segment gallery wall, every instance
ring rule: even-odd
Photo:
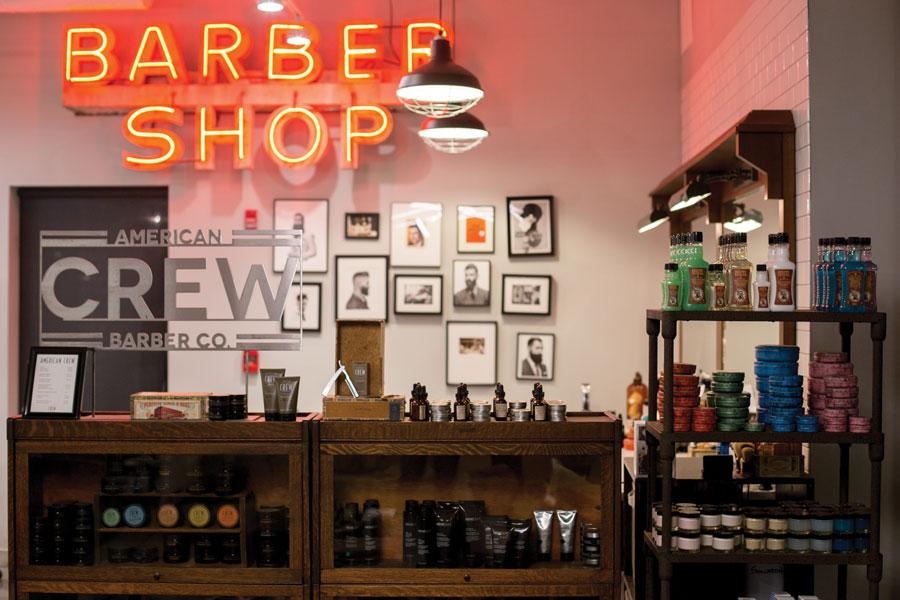
[[[444,274],[446,286],[443,317],[389,316],[386,332],[386,392],[405,394],[416,380],[427,385],[433,397],[448,397],[453,389],[445,385],[444,333],[446,320],[490,320],[499,323],[498,373],[513,396],[525,395],[532,384],[514,381],[515,341],[517,332],[553,332],[558,336],[554,380],[545,384],[549,397],[577,403],[580,383],[592,383],[592,409],[622,409],[626,384],[646,363],[643,308],[658,303],[658,282],[665,242],[636,237],[634,223],[650,209],[645,192],[679,163],[678,15],[675,1],[651,7],[635,3],[527,0],[511,11],[505,3],[462,0],[457,3],[457,59],[481,78],[488,97],[474,111],[487,125],[492,135],[479,149],[459,156],[442,155],[424,147],[415,134],[421,119],[404,111],[396,112],[393,136],[378,148],[364,148],[357,171],[337,170],[333,144],[317,168],[289,171],[274,167],[256,142],[256,168],[241,173],[222,166],[210,173],[183,165],[155,174],[129,172],[121,167],[121,117],[77,117],[60,105],[60,45],[63,24],[81,20],[109,22],[127,40],[139,24],[152,21],[171,22],[189,57],[196,55],[196,29],[210,14],[244,23],[259,36],[267,22],[251,3],[194,2],[188,10],[179,1],[155,1],[152,13],[2,16],[0,88],[17,92],[3,95],[0,116],[6,140],[1,149],[0,189],[39,185],[159,185],[169,187],[169,227],[241,228],[244,209],[257,209],[261,226],[271,223],[273,198],[321,198],[329,200],[329,273],[306,278],[323,283],[323,331],[306,336],[302,353],[261,353],[263,367],[281,366],[302,377],[301,408],[320,409],[319,391],[332,372],[334,356],[334,255],[388,254],[390,237],[384,227],[379,242],[343,240],[343,214],[349,211],[378,211],[386,223],[392,202],[434,201],[444,205],[442,268],[402,271]],[[489,309],[453,310],[449,296],[452,262],[455,258],[455,211],[458,204],[489,204],[498,208],[496,252],[487,257],[492,263],[494,299]],[[550,258],[509,259],[506,250],[506,196],[553,194],[556,208],[556,253]],[[239,353],[170,353],[169,389],[222,391],[243,389]],[[552,275],[553,305],[550,317],[502,316],[498,294],[502,273]],[[338,22],[351,18],[388,18],[388,3],[342,2],[301,4],[306,17],[322,31],[326,68],[334,68]],[[17,403],[15,339],[0,354],[0,376],[10,383],[5,405]],[[0,253],[0,279],[15,291],[16,244],[11,241]],[[398,2],[396,20],[433,13],[434,2]],[[15,231],[15,203],[3,194],[0,224],[3,231]],[[16,293],[0,297],[0,311],[14,322]],[[267,251],[242,255],[239,262],[271,264]],[[251,384],[251,407],[259,408],[258,382]],[[338,126],[335,115],[327,116],[334,140]],[[479,388],[473,396],[486,396],[489,388]]]

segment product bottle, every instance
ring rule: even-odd
[[[777,312],[787,312],[796,310],[795,295],[795,263],[789,259],[789,233],[783,232],[769,235],[769,259],[767,265],[769,269],[770,293],[770,310]]]
[[[381,558],[380,545],[380,539],[381,517],[379,500],[373,499],[369,499],[364,502],[363,514],[361,519],[362,531],[362,554],[364,564],[368,566],[374,566],[378,564]]]
[[[713,263],[709,265],[708,274],[708,281],[710,310],[718,311],[727,309],[726,284],[722,264]]]
[[[825,243],[825,249],[823,255],[822,277],[823,289],[821,301],[822,301],[821,311],[832,311],[833,302],[834,284],[830,281],[830,276],[832,265],[834,258],[834,250],[836,238],[826,238]]]
[[[824,259],[826,244],[826,238],[818,238],[816,261],[813,267],[813,309],[819,311],[823,310],[824,282]]]
[[[415,500],[406,500],[403,516],[403,566],[412,567],[416,566],[417,556],[417,524],[419,516],[419,503]]]
[[[506,421],[508,414],[508,404],[506,400],[504,387],[501,383],[497,383],[495,389],[494,406],[493,410],[495,419],[498,421]]]
[[[758,264],[756,267],[756,279],[754,285],[755,294],[754,307],[754,311],[769,311],[769,289],[770,287],[767,268],[766,264]]]
[[[684,310],[697,311],[703,311],[708,310],[707,285],[707,278],[708,264],[703,258],[703,232],[691,232],[689,251],[685,264],[686,279],[682,282],[685,287],[685,300],[683,304]]]
[[[840,306],[841,312],[859,313],[865,311],[865,290],[866,264],[862,261],[861,238],[857,237],[851,237],[847,239],[846,259],[839,270],[841,295]]]
[[[547,421],[547,405],[544,401],[544,391],[541,383],[538,382],[534,384],[532,395],[531,406],[532,419],[535,421]]]
[[[731,249],[731,259],[726,265],[726,279],[729,292],[728,307],[732,310],[751,310],[752,306],[751,291],[750,286],[752,265],[746,257],[746,233],[739,233],[734,235],[734,242]]]
[[[456,421],[468,421],[469,397],[468,389],[466,384],[460,384],[457,389],[456,398],[454,405],[454,416]]]
[[[842,284],[840,273],[842,266],[846,259],[846,249],[847,239],[842,237],[832,238],[832,244],[830,254],[830,260],[826,267],[826,275],[828,288],[827,303],[827,310],[833,312],[841,310]]]
[[[362,546],[361,541],[361,528],[359,508],[358,503],[346,503],[344,509],[344,518],[342,526],[344,549],[343,563],[348,566],[354,566],[358,564],[360,559]]]
[[[434,561],[435,529],[435,519],[436,517],[434,501],[424,501],[421,506],[417,521],[416,538],[416,567],[427,567],[432,565]]]
[[[410,401],[410,407],[409,412],[411,421],[426,421],[428,417],[427,410],[427,403],[423,397],[424,387],[417,383],[413,385],[412,395]]]
[[[664,279],[662,283],[662,292],[663,296],[662,303],[662,310],[676,311],[681,309],[680,294],[680,284],[679,267],[676,262],[665,263],[664,270]]]
[[[877,296],[876,289],[877,266],[872,260],[871,237],[861,237],[862,253],[862,260],[866,267],[866,272],[864,298],[865,312],[873,312],[877,311]]]

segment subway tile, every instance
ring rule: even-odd
[[[810,214],[810,191],[795,195],[795,207],[797,217],[808,215]]]
[[[809,215],[805,215],[796,219],[796,238],[798,241],[810,238],[810,219]]]

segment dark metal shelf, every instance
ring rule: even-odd
[[[723,552],[710,549],[703,549],[697,552],[674,551],[668,552],[657,546],[649,532],[644,532],[644,540],[645,544],[660,562],[668,562],[674,564],[684,564],[688,563],[699,564],[799,564],[822,565],[865,565],[871,562],[870,555],[866,553],[811,553],[750,551],[739,549],[729,552]]]
[[[720,431],[706,432],[664,432],[662,423],[658,421],[648,422],[645,432],[663,443],[670,442],[679,443],[702,442],[767,442],[833,444],[878,444],[883,442],[883,434],[875,432],[866,434],[821,432],[812,433],[796,432],[785,433],[767,432],[724,432]]]
[[[646,314],[647,318],[658,320],[670,319],[676,321],[704,321],[711,322],[724,321],[747,322],[806,322],[829,323],[857,322],[862,323],[875,323],[885,318],[885,313],[880,312],[868,313],[850,313],[824,312],[809,310],[799,310],[791,312],[724,311],[665,311],[658,309],[649,309]]]

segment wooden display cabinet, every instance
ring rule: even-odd
[[[316,594],[319,598],[390,597],[585,597],[609,600],[620,598],[620,424],[608,414],[570,414],[567,422],[340,422],[320,421],[315,428],[313,490],[315,502],[313,547],[319,549],[313,569],[318,575]],[[506,515],[512,519],[531,519],[534,509],[577,509],[578,517],[575,534],[576,557],[573,562],[560,562],[559,524],[554,520],[552,562],[534,562],[526,568],[488,568],[484,567],[422,568],[403,565],[402,529],[405,500],[484,500],[486,515]],[[381,510],[380,561],[373,566],[339,566],[334,558],[335,508],[377,498]],[[580,523],[590,522],[601,528],[601,559],[599,568],[582,566],[580,551]]]
[[[304,587],[287,588],[277,585],[261,585],[233,584],[226,587],[203,584],[139,584],[68,582],[38,582],[29,581],[20,583],[14,600],[157,600],[163,596],[172,600],[216,600],[225,594],[236,600],[303,600],[307,598]]]
[[[309,584],[309,416],[292,423],[268,423],[253,415],[247,421],[203,422],[131,421],[127,415],[100,415],[75,421],[10,419],[8,425],[10,472],[10,530],[15,549],[11,567],[12,593],[25,593],[190,595],[295,597],[305,594]],[[31,527],[50,505],[74,501],[91,503],[94,514],[93,560],[86,566],[59,565],[31,553]],[[281,568],[260,565],[257,509],[264,506],[286,506],[285,536],[280,539],[288,558]],[[197,564],[194,546],[199,536],[207,536],[218,546],[225,535],[239,541],[240,563]],[[122,490],[109,490],[111,456],[150,465],[150,490],[135,483],[134,473],[124,475]],[[143,527],[105,527],[100,515],[106,507],[122,508],[135,503],[143,506],[150,519]],[[150,563],[110,563],[110,548],[158,548],[160,558]],[[162,560],[164,535],[180,534],[186,542],[188,560],[175,565]],[[212,525],[204,528],[193,528],[186,517],[187,507],[202,502],[212,510]],[[172,502],[181,509],[181,522],[175,527],[162,527],[155,513],[162,502]],[[215,509],[225,502],[238,508],[239,521],[235,528],[223,528],[215,522]],[[171,465],[175,486],[158,491],[159,465],[164,460]],[[237,489],[214,489],[225,477],[222,465],[227,462],[237,475]],[[183,470],[198,464],[209,489],[191,488],[191,475]]]

